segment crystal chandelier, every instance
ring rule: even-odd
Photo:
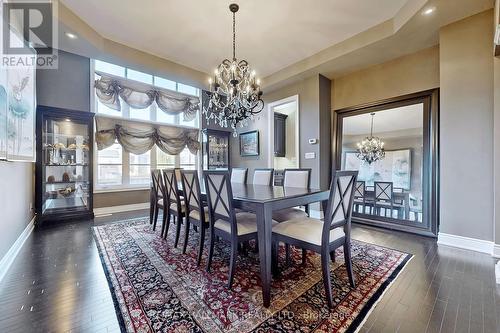
[[[231,127],[233,130],[233,136],[237,137],[236,126],[243,127],[247,125],[249,119],[253,119],[256,114],[260,113],[263,109],[264,103],[261,97],[260,82],[255,76],[255,71],[252,71],[247,61],[243,60],[238,61],[236,57],[236,49],[235,14],[240,7],[236,4],[231,4],[229,8],[233,16],[233,55],[232,60],[224,59],[214,72],[214,77],[209,79],[210,87],[210,99],[207,108],[202,109],[209,124],[212,119],[217,124],[224,128]]]
[[[358,147],[356,155],[359,159],[369,164],[373,164],[372,163],[382,159],[385,157],[384,142],[383,143],[379,137],[373,137],[373,125],[374,117],[375,113],[371,113],[371,126],[370,137],[366,137],[361,143],[357,143],[357,147]]]

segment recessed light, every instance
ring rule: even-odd
[[[78,38],[77,35],[70,32],[66,32],[65,34],[68,38],[72,39],[76,39]]]
[[[421,13],[424,15],[430,15],[437,9],[434,7],[430,7],[426,9]]]

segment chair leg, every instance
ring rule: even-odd
[[[216,237],[211,227],[210,230],[210,237],[209,242],[210,240],[208,256],[207,261],[206,271],[209,272],[210,272],[211,264],[214,250],[215,240],[216,242]]]
[[[181,227],[182,216],[178,215],[175,217],[176,225],[176,233],[175,238],[174,247],[177,248],[180,235]]]
[[[276,277],[279,275],[278,263],[279,265],[279,242],[277,241],[274,242],[272,242],[272,249],[271,247],[272,255],[271,254],[272,262],[272,274],[275,278]]]
[[[290,256],[291,248],[289,244],[285,244],[286,260],[286,265],[289,266],[291,265],[291,258]]]
[[[153,222],[153,231],[155,231],[158,218],[159,212],[159,207],[155,207],[153,215],[154,213],[152,224]]]
[[[332,262],[335,262],[336,258],[335,257],[335,250],[334,250],[330,252],[330,258]]]
[[[154,216],[155,206],[156,206],[153,200],[153,198],[151,198],[150,207],[150,224],[154,223],[153,222],[153,218]]]
[[[200,226],[200,230],[199,237],[200,237],[199,242],[199,247],[197,261],[197,266],[199,266],[201,262],[203,252],[205,237],[205,233],[206,227],[202,226]]]
[[[307,262],[307,251],[306,249],[302,249],[302,265],[305,266]]]
[[[355,284],[353,272],[352,268],[351,253],[351,246],[349,241],[345,241],[343,246],[345,263],[347,271],[350,284],[352,288],[355,288]]]
[[[227,286],[230,290],[232,287],[234,276],[234,272],[236,264],[236,258],[238,254],[238,241],[236,236],[233,236],[233,238],[231,242],[231,251],[230,262],[229,271],[228,282]]]
[[[185,231],[183,247],[182,253],[185,254],[186,252],[189,237],[190,225],[190,219],[188,218],[186,218]]]
[[[325,247],[324,251],[323,249],[321,255],[322,270],[322,274],[325,291],[329,308],[333,308],[333,298],[331,289],[330,268],[330,260],[328,251]]]
[[[168,232],[168,229],[170,220],[168,217],[168,212],[167,214],[164,210],[163,212],[162,221],[162,225],[161,236],[165,239]]]

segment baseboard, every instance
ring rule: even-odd
[[[459,248],[488,254],[493,256],[494,250],[494,242],[472,238],[455,235],[442,233],[438,233],[438,245],[443,245],[455,247]]]
[[[28,239],[34,228],[35,217],[34,216],[16,240],[9,250],[0,261],[0,281],[2,281],[11,266],[26,240]]]
[[[500,258],[500,244],[494,244],[493,253],[493,257],[498,258]]]
[[[148,209],[150,208],[150,204],[151,203],[148,202],[144,203],[134,204],[124,205],[112,206],[108,207],[96,208],[94,210],[94,215],[99,215],[112,214],[121,212],[125,212],[139,210]]]

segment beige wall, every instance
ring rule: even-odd
[[[342,108],[380,100],[388,98],[439,87],[439,46],[436,46],[381,64],[335,79],[332,88],[332,101],[333,109],[338,109]]]
[[[252,157],[241,157],[239,154],[239,138],[231,138],[231,160],[232,166],[236,167],[240,166],[249,168],[249,174],[252,175],[254,168],[268,167],[268,142],[271,138],[268,137],[268,119],[269,115],[267,104],[273,102],[295,95],[299,95],[299,143],[300,155],[299,160],[301,168],[312,168],[311,183],[312,187],[328,187],[328,179],[325,180],[324,175],[328,175],[329,170],[322,171],[321,165],[329,164],[330,155],[325,154],[321,156],[320,151],[321,145],[326,146],[328,151],[330,144],[330,136],[329,127],[327,131],[320,129],[321,124],[320,115],[326,114],[328,118],[327,125],[329,126],[330,92],[330,80],[318,75],[314,76],[264,95],[265,109],[254,122],[250,122],[248,126],[238,131],[244,132],[256,129],[260,129],[260,156]],[[304,159],[304,154],[308,152],[313,152],[317,155],[315,159]],[[319,139],[319,144],[310,145],[307,140],[311,138],[315,138]],[[327,105],[322,105],[326,102]]]
[[[440,213],[441,225],[440,232],[492,241],[493,239],[493,91],[493,56],[492,51],[493,29],[493,11],[490,10],[442,28],[440,32],[440,122],[441,138],[440,142],[441,184],[441,200]]]
[[[30,205],[34,206],[34,191],[33,178],[34,176],[33,163],[13,162],[0,161],[0,223],[0,261],[19,236],[30,221],[33,215]]]
[[[494,138],[493,142],[494,148],[494,206],[495,208],[494,213],[495,227],[494,225],[495,233],[495,242],[498,246],[500,243],[500,58],[496,57],[494,60],[494,115]],[[500,4],[500,0],[495,0],[495,27],[499,22]],[[495,253],[496,257],[500,257],[500,250],[497,249]]]

